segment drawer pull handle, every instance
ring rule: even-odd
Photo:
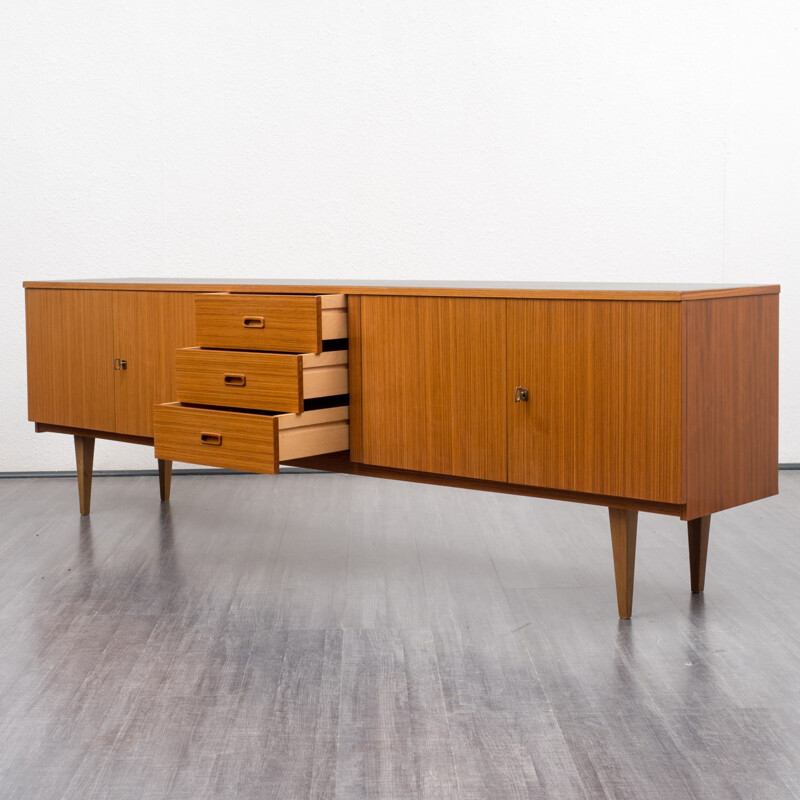
[[[529,397],[528,389],[518,386],[515,389],[514,398],[514,402],[527,402]]]
[[[222,435],[219,433],[201,432],[200,437],[202,443],[210,445],[220,446],[222,443]]]
[[[245,316],[243,319],[243,326],[247,328],[265,328],[265,321],[263,316]]]
[[[242,387],[246,385],[246,376],[243,374],[224,374],[224,381],[225,385]]]

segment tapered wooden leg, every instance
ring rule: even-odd
[[[161,502],[168,501],[170,497],[172,471],[173,461],[158,459],[158,469],[159,483]]]
[[[609,508],[610,523],[619,615],[622,620],[631,618],[632,607],[638,511],[633,510]]]
[[[707,515],[688,521],[688,534],[691,586],[692,593],[703,593],[704,587],[711,516]]]
[[[85,516],[90,513],[93,461],[95,442],[94,437],[79,436],[74,436],[78,484],[80,513]]]

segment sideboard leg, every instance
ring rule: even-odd
[[[80,515],[89,515],[90,509],[93,463],[95,439],[91,437],[74,435],[79,496]]]
[[[638,511],[625,509],[609,508],[610,524],[619,616],[622,620],[631,618],[632,607]]]
[[[688,521],[688,534],[691,586],[692,593],[703,593],[704,587],[711,516],[707,515]]]
[[[158,459],[158,469],[159,483],[161,502],[168,501],[170,497],[172,471],[173,461]]]

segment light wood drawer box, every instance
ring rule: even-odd
[[[299,413],[304,410],[305,400],[348,394],[348,350],[340,350],[314,354],[293,354],[203,349],[195,347],[176,350],[175,358],[177,399],[183,403]]]
[[[349,449],[349,406],[341,406],[315,410],[297,414],[252,413],[201,408],[171,403],[156,406],[154,412],[155,458],[254,472],[273,474],[278,472],[280,462]]]
[[[214,293],[196,295],[195,302],[196,344],[203,347],[299,353],[321,353],[323,340],[347,338],[346,295],[274,295]]]

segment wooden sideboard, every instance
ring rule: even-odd
[[[703,592],[710,514],[778,493],[778,286],[444,283],[218,282],[123,279],[115,281],[26,282],[29,418],[40,430],[74,435],[81,514],[89,514],[94,443],[100,437],[156,447],[162,500],[168,500],[173,460],[268,473],[287,463],[340,472],[598,504],[608,507],[620,618],[631,615],[638,510],[669,514],[687,520],[692,592]]]

